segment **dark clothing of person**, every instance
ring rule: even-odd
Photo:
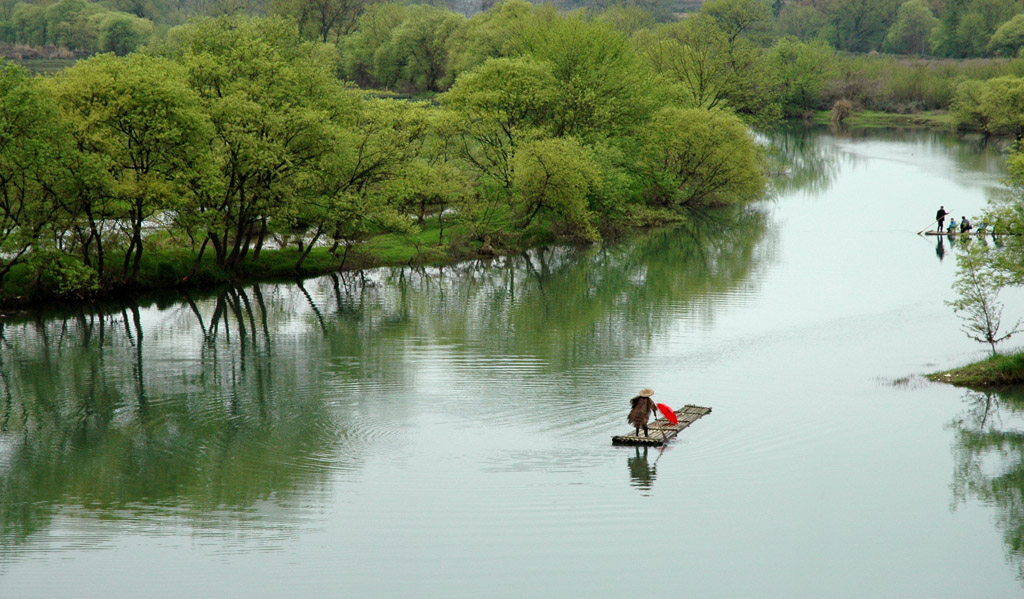
[[[949,213],[942,208],[940,208],[936,214],[936,219],[938,222],[938,231],[942,231],[945,218]]]
[[[632,410],[626,420],[636,428],[636,434],[639,435],[639,430],[643,428],[645,436],[648,436],[648,424],[649,413],[657,413],[657,407],[654,401],[650,397],[640,396],[639,395],[630,400]]]
[[[971,230],[972,226],[968,220],[963,216],[960,226],[960,233],[966,233]]]

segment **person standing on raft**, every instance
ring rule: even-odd
[[[655,393],[651,388],[645,388],[640,391],[638,395],[630,400],[631,406],[631,410],[626,420],[636,428],[636,435],[639,436],[639,432],[642,427],[645,436],[649,436],[648,431],[648,419],[650,413],[657,414],[657,407],[655,403],[650,397]]]
[[[951,213],[944,211],[944,206],[940,206],[940,208],[936,214],[936,220],[938,224],[937,231],[942,232],[945,219],[946,216]]]

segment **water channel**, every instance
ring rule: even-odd
[[[787,171],[773,199],[742,215],[717,215],[609,247],[540,249],[521,256],[435,269],[385,269],[109,307],[80,313],[50,313],[3,321],[0,338],[0,596],[13,598],[212,597],[615,597],[657,589],[699,597],[1020,597],[1024,587],[1024,394],[979,394],[924,381],[919,375],[981,358],[986,349],[967,338],[949,306],[957,244],[916,235],[940,205],[973,217],[1002,186],[1004,147],[932,132],[831,133],[817,129],[770,135]],[[611,447],[610,436],[627,431],[628,398],[647,385],[668,405],[699,404],[714,408],[664,451]],[[1007,322],[1024,316],[1024,295],[1005,294]]]

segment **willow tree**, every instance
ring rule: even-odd
[[[780,115],[778,96],[778,76],[772,66],[766,53],[749,39],[723,27],[713,18],[702,14],[692,18],[662,26],[649,33],[637,36],[634,41],[638,53],[652,69],[668,83],[678,89],[679,104],[685,107],[729,108],[749,122],[763,123],[772,121]]]
[[[637,55],[626,36],[607,23],[587,20],[580,16],[568,16],[536,21],[522,33],[521,53],[534,60],[549,63],[551,74],[558,83],[549,119],[550,128],[554,136],[572,136],[589,143],[629,135],[649,117],[658,106],[650,69]]]
[[[26,260],[34,249],[38,251],[44,243],[51,242],[46,236],[60,207],[57,186],[53,176],[59,173],[58,148],[54,145],[59,139],[61,131],[56,127],[57,115],[55,108],[39,90],[28,72],[16,65],[0,62],[0,284],[14,266]]]
[[[279,18],[258,19],[228,17],[196,21],[171,31],[164,51],[184,67],[188,84],[195,90],[213,125],[213,162],[219,174],[219,183],[215,187],[197,190],[192,210],[203,217],[199,221],[215,251],[217,263],[228,270],[236,270],[251,249],[257,258],[274,219],[294,209],[289,204],[308,195],[303,187],[312,184],[312,172],[325,154],[334,151],[334,119],[358,100],[334,77],[336,55],[330,47],[302,41],[295,23]]]
[[[765,186],[760,150],[741,121],[730,112],[718,110],[669,108],[659,111],[644,130],[640,140],[641,148],[638,166],[646,183],[646,196],[652,205],[672,208],[740,204],[760,197]]]
[[[527,57],[491,59],[476,69],[461,76],[453,87],[438,100],[452,110],[457,119],[456,126],[460,133],[460,156],[478,172],[484,189],[502,190],[507,195],[513,187],[513,173],[512,160],[519,145],[528,140],[548,136],[559,96],[558,82],[552,73],[551,64]]]
[[[514,204],[518,228],[524,229],[530,226],[540,214],[549,213],[554,220],[554,226],[562,229],[569,236],[588,241],[597,241],[600,237],[595,225],[596,215],[589,209],[588,198],[592,190],[600,183],[600,171],[589,150],[572,138],[555,138],[527,142],[519,148],[514,158],[515,185]]]
[[[47,86],[68,121],[77,146],[96,158],[110,178],[110,203],[108,215],[123,227],[126,240],[121,276],[134,281],[138,276],[144,245],[143,226],[153,217],[180,209],[182,196],[204,178],[210,161],[209,144],[212,131],[195,92],[185,84],[186,73],[181,67],[165,59],[138,54],[120,58],[107,54],[88,59],[57,75]],[[102,243],[101,232],[94,230],[98,244]],[[93,222],[92,226],[97,230],[104,225]]]

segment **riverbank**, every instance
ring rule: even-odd
[[[133,282],[84,283],[75,276],[84,268],[76,256],[66,255],[41,267],[30,262],[16,265],[5,279],[0,294],[0,316],[43,305],[133,297],[166,290],[200,291],[224,286],[273,281],[302,279],[336,272],[395,266],[438,266],[469,260],[516,254],[527,249],[569,241],[554,233],[548,222],[515,235],[496,233],[482,240],[473,238],[461,227],[446,222],[443,229],[436,217],[428,218],[423,227],[412,233],[383,233],[333,249],[327,246],[313,248],[304,259],[297,244],[262,249],[256,259],[252,251],[234,270],[228,271],[217,264],[213,252],[209,249],[200,257],[197,247],[177,247],[166,241],[148,246],[142,257],[138,279]],[[643,210],[634,214],[631,220],[605,233],[608,238],[626,235],[631,232],[678,224],[686,220],[685,216],[667,211]],[[107,265],[121,263],[124,255],[109,255]]]
[[[926,378],[932,381],[973,388],[982,387],[1003,387],[1019,385],[1024,385],[1024,351],[1009,354],[992,356],[985,360],[957,368],[926,375]]]
[[[302,252],[297,245],[275,248],[265,248],[256,256],[252,251],[234,270],[228,271],[217,264],[213,252],[208,250],[200,258],[198,247],[148,247],[142,258],[138,279],[133,282],[119,282],[115,280],[72,287],[65,269],[24,264],[15,267],[5,281],[0,296],[0,310],[15,311],[50,303],[102,300],[173,289],[198,291],[224,285],[309,277],[345,270],[354,270],[382,266],[408,266],[447,263],[488,254],[487,247],[482,252],[480,243],[467,243],[456,249],[441,241],[441,231],[434,219],[432,225],[415,234],[381,234],[361,242],[337,248],[333,253],[329,247],[316,247],[302,260]],[[119,264],[123,256],[110,256],[107,264]]]

